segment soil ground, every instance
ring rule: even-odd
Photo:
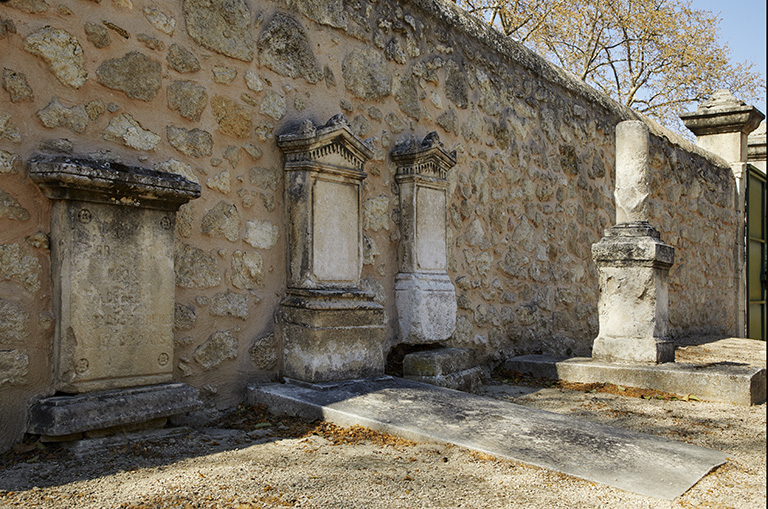
[[[375,508],[640,507],[679,508],[704,507],[766,508],[766,404],[749,407],[699,401],[695,395],[676,395],[603,384],[574,384],[532,378],[497,370],[482,392],[487,396],[727,452],[729,462],[714,470],[674,502],[650,498],[543,469],[487,456],[444,444],[411,442],[361,428],[340,428],[330,424],[272,415],[262,408],[243,405],[202,426],[169,428],[110,438],[85,440],[69,446],[41,442],[32,436],[0,459],[0,507],[91,508],[220,508],[300,507],[309,508]],[[701,346],[713,353],[719,345],[708,343],[686,347],[679,354],[705,361],[712,358]],[[757,364],[765,364],[765,343],[748,356]]]

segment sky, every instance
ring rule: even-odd
[[[747,60],[755,64],[755,69],[762,74],[764,81],[766,77],[766,0],[692,0],[691,5],[696,9],[707,10],[720,15],[721,19],[720,28],[721,42],[728,43],[733,61],[740,62]],[[754,105],[764,114],[768,112],[765,98],[763,98],[762,103]]]

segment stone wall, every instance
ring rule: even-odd
[[[35,153],[63,153],[181,173],[202,185],[203,197],[182,207],[176,225],[176,323],[175,378],[200,389],[206,402],[223,408],[241,400],[246,384],[278,377],[281,347],[273,319],[286,282],[282,160],[274,138],[309,118],[319,125],[341,110],[359,137],[371,139],[375,152],[363,184],[364,284],[386,308],[390,347],[398,342],[393,292],[399,236],[395,166],[388,154],[397,142],[436,130],[448,150],[457,150],[458,165],[450,172],[448,273],[456,284],[459,310],[453,345],[474,347],[486,360],[529,351],[586,355],[597,332],[597,280],[589,248],[614,221],[613,190],[614,126],[635,115],[447,3],[431,0],[314,1],[182,0],[171,2],[124,0],[58,3],[42,0],[10,0],[0,5],[0,240],[0,446],[19,437],[30,397],[52,393],[51,344],[53,333],[49,242],[50,204],[28,178],[24,163]],[[678,250],[670,290],[670,324],[675,335],[729,332],[733,323],[733,236],[738,215],[732,209],[733,184],[724,162],[653,126],[653,215],[664,239]]]

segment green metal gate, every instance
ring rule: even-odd
[[[766,181],[766,175],[756,168],[750,165],[748,174],[747,189],[747,272],[747,334],[749,338],[766,340],[766,325],[768,321],[766,297],[767,290],[766,273],[766,267],[768,263],[768,217],[767,207],[768,199]]]

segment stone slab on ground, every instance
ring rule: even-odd
[[[302,386],[291,384],[271,384],[250,386],[248,393],[249,402],[266,404],[273,413],[284,413],[329,421],[340,426],[359,425],[412,440],[448,443],[503,458],[522,462],[653,497],[670,500],[680,496],[711,470],[726,461],[726,455],[720,452],[496,400],[392,377],[378,378]]]
[[[188,412],[200,406],[197,390],[183,383],[170,383],[157,385],[111,390],[68,396],[55,396],[40,399],[30,407],[28,433],[50,436],[63,436],[90,431],[133,425]]]
[[[570,358],[542,355],[527,355],[509,358],[505,363],[505,369],[539,377],[553,378],[571,382],[590,383],[605,383],[657,390],[682,395],[693,395],[701,399],[743,405],[759,404],[766,401],[766,372],[764,368],[726,361],[701,364],[679,363],[645,364],[629,364],[611,363],[589,358]]]

